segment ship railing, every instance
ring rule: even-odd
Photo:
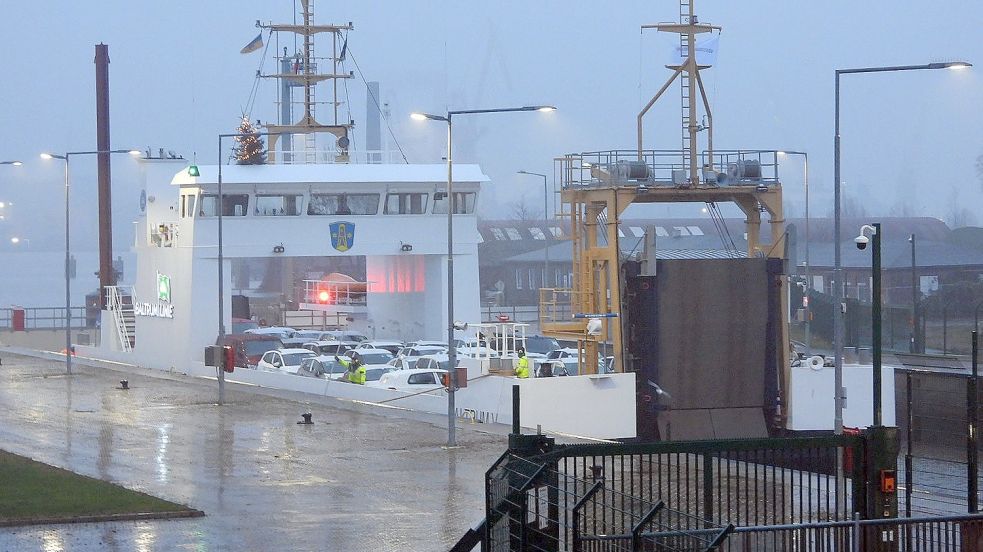
[[[302,148],[291,150],[276,150],[275,164],[332,164],[336,163],[359,164],[405,164],[402,154],[398,151],[388,150],[368,150],[350,151],[344,154],[333,147],[328,148],[320,148],[313,150]]]
[[[348,306],[365,306],[369,282],[318,280],[304,280],[304,289],[299,303],[308,306],[314,305],[321,306],[341,305]]]
[[[570,154],[555,158],[554,163],[556,183],[561,190],[591,188],[620,187],[682,187],[690,184],[689,166],[682,150],[643,150],[640,156],[638,150],[611,150]],[[700,186],[765,186],[780,185],[779,172],[779,152],[775,150],[717,150],[711,154],[705,151],[700,154],[698,161]]]

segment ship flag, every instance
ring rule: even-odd
[[[247,54],[258,50],[263,47],[262,32],[256,36],[256,37],[240,50],[240,54]]]
[[[338,59],[338,61],[344,61],[346,56],[347,50],[347,36],[344,41],[342,49]]]

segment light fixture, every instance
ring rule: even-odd
[[[280,253],[284,253],[285,249],[285,248],[282,243],[273,247],[273,253],[280,254]]]
[[[952,62],[941,62],[931,63],[927,66],[931,69],[949,69],[958,70],[967,68],[972,67],[971,63],[964,61],[954,61]]]
[[[200,173],[199,169],[197,165],[192,164],[188,168],[188,175],[192,177],[199,177]]]
[[[138,156],[142,154],[143,153],[139,150],[131,149],[133,150],[128,150],[127,153],[133,156]]]
[[[40,156],[42,159],[47,160],[53,159],[54,157],[52,154],[48,153],[41,153]]]
[[[411,244],[407,243],[400,242],[401,244],[400,251],[405,252],[410,252],[413,250],[413,246]]]
[[[555,111],[558,109],[554,106],[540,106],[535,109],[540,112],[550,112]]]
[[[427,119],[427,117],[424,113],[414,112],[409,116],[413,119],[418,121],[422,121]]]

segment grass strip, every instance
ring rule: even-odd
[[[58,519],[126,514],[143,514],[189,512],[195,510],[144,493],[133,491],[111,483],[81,475],[8,452],[0,450],[0,522]]]

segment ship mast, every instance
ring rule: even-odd
[[[278,124],[267,124],[262,126],[271,133],[269,153],[271,163],[276,161],[276,145],[280,136],[305,135],[305,150],[307,162],[316,162],[316,134],[329,133],[336,137],[337,154],[335,162],[348,162],[349,136],[354,121],[338,122],[338,80],[353,78],[353,73],[338,73],[338,65],[345,57],[346,43],[343,34],[353,29],[352,23],[341,25],[314,25],[314,0],[301,0],[302,24],[262,24],[257,22],[258,27],[272,31],[292,33],[303,38],[303,48],[293,56],[293,64],[281,62],[288,57],[281,58],[280,73],[259,75],[264,78],[275,78],[287,83],[285,89],[289,92],[292,87],[303,87],[303,114],[298,121],[283,120]],[[332,81],[333,124],[322,124],[316,120],[316,85],[327,80]],[[332,51],[330,57],[316,57],[315,52],[315,36],[324,33],[331,33]],[[331,73],[318,73],[318,61],[331,61]],[[290,102],[289,96],[281,101]]]
[[[712,113],[700,74],[701,70],[708,69],[710,65],[697,63],[696,35],[718,31],[722,27],[699,22],[694,10],[692,0],[681,0],[680,5],[679,23],[663,23],[642,25],[642,29],[655,29],[659,31],[679,34],[681,63],[665,66],[674,72],[662,87],[637,116],[637,143],[639,160],[643,160],[643,133],[642,120],[644,116],[678,76],[681,80],[682,140],[683,168],[688,172],[685,187],[695,187],[700,185],[700,174],[698,170],[699,150],[697,135],[700,130],[707,130],[707,155],[708,165],[703,169],[713,171],[712,120]],[[705,127],[699,123],[694,83],[698,86],[707,119]]]

